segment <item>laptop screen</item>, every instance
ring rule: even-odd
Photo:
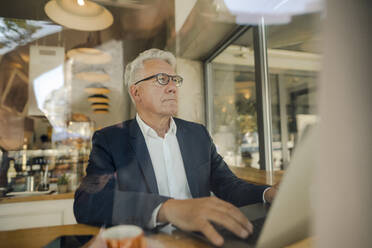
[[[266,221],[258,241],[257,247],[283,247],[310,236],[310,193],[315,165],[316,140],[316,127],[307,130],[296,148],[291,162],[283,178],[275,199],[268,214]]]

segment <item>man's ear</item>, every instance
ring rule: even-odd
[[[138,87],[135,86],[137,85],[131,85],[130,88],[130,93],[132,97],[135,101],[136,103],[139,99],[139,96]]]

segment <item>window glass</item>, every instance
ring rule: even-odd
[[[0,186],[14,192],[58,190],[58,184],[63,176],[68,179],[68,190],[74,192],[85,172],[91,147],[91,138],[94,131],[101,128],[124,120],[124,93],[122,80],[123,76],[123,59],[122,42],[111,38],[102,39],[102,33],[72,30],[50,22],[33,20],[0,17],[0,80],[0,148],[7,152],[3,166],[5,170],[12,165],[17,173],[13,178],[1,177]],[[32,187],[26,181],[33,180]]]
[[[273,137],[273,157],[274,169],[283,169],[288,165],[293,150],[307,127],[317,122],[317,112],[316,99],[318,76],[320,71],[322,54],[320,50],[321,32],[320,28],[321,22],[321,16],[316,13],[297,16],[293,17],[291,21],[287,24],[281,25],[272,25],[267,27],[268,62],[270,77]]]
[[[269,72],[269,81],[271,108],[272,134],[272,153],[274,170],[283,170],[289,162],[292,152],[304,131],[309,124],[313,124],[317,122],[316,99],[317,79],[321,64],[321,52],[318,48],[321,37],[321,32],[320,28],[321,18],[319,14],[307,14],[295,17],[288,24],[267,26],[266,28],[268,49],[267,49]],[[260,168],[257,119],[256,89],[253,44],[253,33],[251,28],[243,34],[212,61],[213,107],[214,120],[213,125],[213,135],[217,148],[228,164],[232,166]]]
[[[240,46],[233,44],[228,47],[218,56],[212,62],[213,104],[213,112],[214,116],[213,127],[213,137],[218,151],[224,158],[228,165],[233,166],[259,168],[259,153],[256,98],[256,88],[254,64],[254,57],[252,45]],[[252,41],[252,29],[250,29],[241,36]]]

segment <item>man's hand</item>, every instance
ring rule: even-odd
[[[277,183],[270,188],[265,192],[264,197],[266,201],[267,202],[272,203],[274,199],[279,188],[279,186],[280,182],[278,183]]]
[[[165,202],[160,209],[158,215],[158,222],[169,222],[178,227],[187,231],[201,231],[214,245],[221,246],[223,243],[223,239],[209,222],[211,221],[224,227],[240,237],[245,238],[253,232],[253,227],[246,217],[242,214],[240,210],[231,204],[219,199],[216,197],[207,197],[203,198],[182,200],[177,200],[171,199]]]

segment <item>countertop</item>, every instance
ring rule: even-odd
[[[284,173],[283,171],[277,171],[273,172],[272,176],[266,171],[248,167],[234,167],[230,166],[229,168],[240,178],[248,182],[260,185],[272,185],[280,181]],[[27,202],[48,200],[52,200],[73,199],[74,197],[74,191],[69,193],[61,194],[41,195],[21,197],[4,197],[0,198],[0,204],[14,203]]]
[[[1,197],[0,200],[0,204],[14,203],[27,202],[38,201],[51,200],[55,200],[70,199],[74,198],[74,192],[68,192],[70,193],[58,194],[44,195],[26,196],[20,197],[22,196],[16,197]]]

